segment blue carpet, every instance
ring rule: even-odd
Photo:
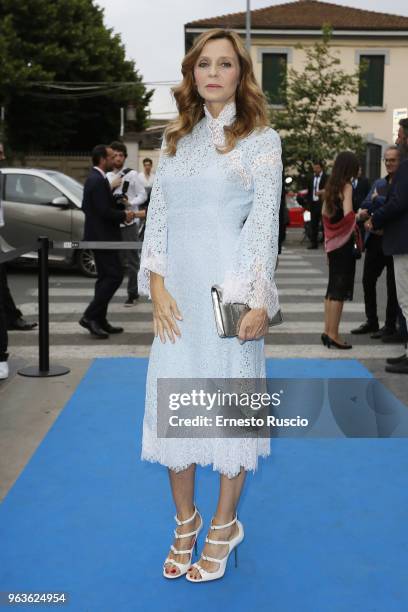
[[[172,582],[161,577],[161,567],[172,539],[173,509],[166,467],[140,461],[141,432],[147,359],[97,359],[92,366],[0,507],[0,591],[66,591],[71,599],[66,609],[83,612],[218,611],[335,612],[406,611],[408,607],[407,567],[408,563],[408,498],[407,439],[274,439],[271,458],[260,459],[259,472],[247,477],[238,511],[247,535],[239,550],[239,567],[235,570],[232,555],[223,580],[193,586],[183,578]],[[348,360],[268,360],[268,376],[286,378],[363,378],[372,376],[359,362]],[[205,519],[206,529],[216,502],[219,475],[210,468],[197,468],[196,501]],[[199,538],[199,551],[204,538],[204,529]],[[35,604],[37,611],[50,608]]]

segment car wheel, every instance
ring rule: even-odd
[[[96,267],[93,251],[88,249],[86,250],[82,250],[78,251],[77,258],[77,265],[82,274],[86,276],[95,278],[97,276]]]

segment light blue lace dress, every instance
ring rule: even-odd
[[[231,153],[221,154],[215,148],[224,144],[224,126],[233,123],[237,107],[233,101],[226,106],[215,120],[204,104],[204,115],[193,131],[178,142],[176,156],[167,156],[162,150],[151,194],[138,278],[139,292],[151,299],[149,280],[150,270],[162,275],[167,289],[175,299],[183,317],[176,321],[181,333],[173,345],[167,337],[164,344],[157,335],[153,340],[148,365],[141,459],[160,463],[179,472],[194,462],[203,466],[212,464],[213,468],[231,478],[239,473],[241,465],[247,470],[256,470],[259,456],[270,455],[270,438],[158,438],[156,430],[157,420],[157,378],[265,378],[264,338],[240,343],[237,338],[220,338],[217,334],[210,291],[211,285],[217,283],[222,286],[225,302],[247,302],[251,308],[266,307],[270,317],[279,309],[278,297],[274,276],[278,245],[278,225],[282,170],[280,138],[272,128],[264,128],[239,141]]]

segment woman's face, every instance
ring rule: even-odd
[[[194,67],[194,77],[199,95],[207,102],[214,103],[221,103],[225,104],[235,99],[235,93],[239,82],[240,74],[240,67],[238,57],[231,42],[227,39],[215,39],[207,42],[204,47]]]

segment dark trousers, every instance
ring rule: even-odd
[[[5,267],[5,264],[0,264],[0,362],[7,361],[8,354],[7,353],[8,341],[7,324],[5,304],[6,302],[6,294],[4,282],[4,278],[7,278],[4,271]]]
[[[364,295],[366,318],[369,323],[374,325],[378,324],[377,303],[376,285],[378,279],[386,267],[387,299],[385,326],[390,329],[394,329],[396,325],[398,306],[393,260],[392,256],[387,256],[383,254],[381,237],[371,236],[367,245],[365,254],[363,276],[363,283]]]
[[[2,297],[3,308],[5,314],[7,327],[8,326],[12,325],[18,318],[22,317],[22,313],[16,306],[12,296],[8,285],[7,276],[7,269],[5,264],[0,264],[0,290]]]
[[[95,291],[94,298],[85,311],[84,315],[87,319],[96,321],[100,324],[106,321],[108,305],[113,296],[121,284],[123,279],[123,269],[118,252],[113,250],[95,250],[94,253],[97,272],[97,279],[95,285]]]
[[[398,303],[398,307],[397,316],[399,330],[406,343],[408,340],[408,333],[407,322],[402,312],[401,308]]]
[[[318,235],[319,227],[321,222],[322,214],[322,203],[317,201],[315,202],[311,202],[310,205],[311,220],[310,223],[310,239],[312,244],[317,246],[318,242]]]
[[[122,265],[127,268],[128,276],[128,280],[127,289],[129,298],[133,298],[134,299],[138,297],[138,273],[140,264],[140,260],[138,250],[120,250],[119,252]],[[138,242],[138,227],[137,223],[121,228],[122,241],[127,242]]]

